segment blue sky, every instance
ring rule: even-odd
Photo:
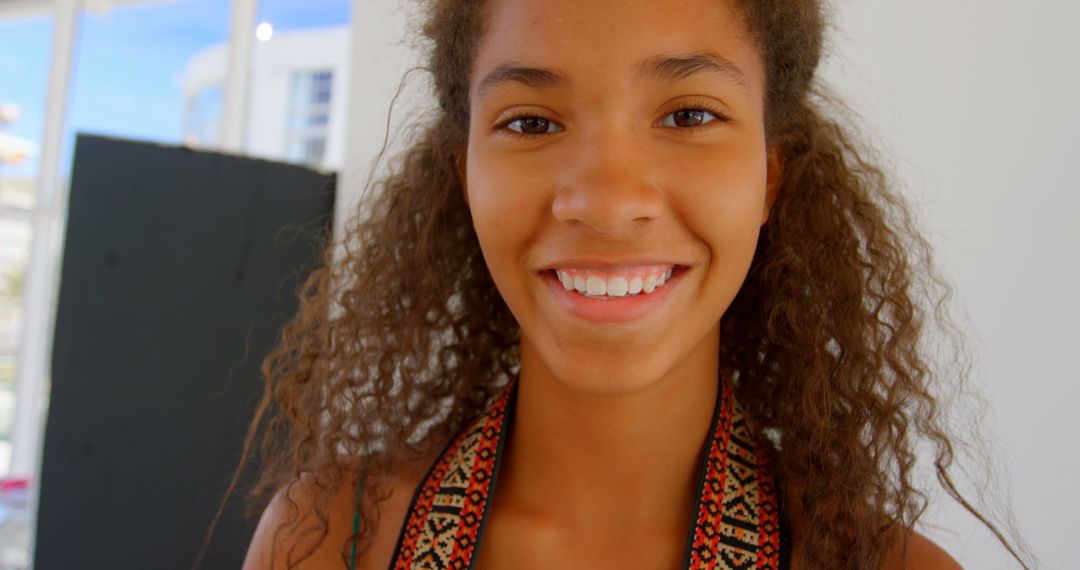
[[[175,83],[190,58],[203,49],[227,40],[231,4],[226,0],[178,0],[117,8],[102,16],[90,12],[82,16],[76,46],[66,143],[69,147],[75,132],[88,132],[170,143],[180,142],[183,113],[182,95]],[[39,141],[43,124],[52,31],[50,18],[36,17],[0,22],[0,102],[14,103],[22,109],[22,119],[4,130],[14,135]],[[349,0],[261,0],[258,20],[272,23],[277,31],[342,24],[348,22]],[[26,161],[19,165],[4,165],[1,176],[33,176],[37,161]],[[65,148],[65,170],[70,159],[70,148]]]

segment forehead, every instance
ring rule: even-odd
[[[488,6],[484,29],[471,74],[473,95],[476,95],[477,83],[490,71],[509,62],[561,70],[573,82],[612,78],[628,78],[650,58],[706,53],[715,54],[735,65],[750,84],[760,91],[764,79],[758,52],[730,0],[491,0]]]

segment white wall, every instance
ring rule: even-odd
[[[970,321],[968,332],[978,360],[975,377],[994,412],[985,422],[997,456],[1011,475],[1014,508],[1021,530],[1046,568],[1080,568],[1080,548],[1074,535],[1080,530],[1080,447],[1075,440],[1080,375],[1073,360],[1080,338],[1080,271],[1076,264],[1080,242],[1080,173],[1075,166],[1080,145],[1080,39],[1074,28],[1080,21],[1080,4],[1070,0],[947,2],[928,0],[834,0],[840,32],[832,34],[836,54],[823,74],[838,90],[849,95],[879,135],[878,143],[896,160],[897,173],[923,211],[942,265],[953,282]],[[1012,568],[988,535],[957,507],[948,506],[933,514],[928,532],[968,568]]]
[[[410,47],[412,36],[404,31],[416,21],[411,10],[420,2],[402,2],[398,0],[352,0],[351,77],[344,167],[340,172],[336,210],[339,221],[353,210],[372,171],[373,161],[383,144],[392,101],[408,70],[421,63],[418,52]],[[403,124],[415,119],[418,111],[431,106],[432,102],[423,98],[427,84],[427,73],[416,72],[408,75],[402,94],[393,108],[390,144]],[[379,172],[385,172],[386,162],[385,158],[380,164]],[[387,157],[394,152],[391,147]]]
[[[971,323],[967,331],[978,360],[975,379],[994,413],[983,421],[996,453],[1011,475],[1014,510],[1021,530],[1046,568],[1080,568],[1080,549],[1072,535],[1080,530],[1080,463],[1073,438],[1080,377],[1070,359],[1080,338],[1080,271],[1074,266],[1080,241],[1080,175],[1072,162],[1080,147],[1080,36],[1072,29],[1080,19],[1080,5],[1069,0],[948,2],[930,1],[834,0],[836,29],[831,36],[835,54],[822,75],[861,112],[878,146],[895,160],[897,176],[920,209],[945,270]],[[401,41],[405,15],[395,0],[353,1],[353,77],[348,149],[342,184],[342,214],[356,196],[371,159],[381,143],[390,96],[414,56]],[[926,517],[924,530],[970,570],[1016,567],[970,517],[945,499]]]

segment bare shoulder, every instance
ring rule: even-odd
[[[435,456],[423,456],[403,463],[393,474],[385,478],[384,487],[391,495],[380,504],[374,534],[369,548],[362,553],[357,562],[357,569],[381,570],[389,567],[396,547],[399,535],[416,489],[419,487],[430,466],[435,460]]]
[[[907,534],[906,554],[902,538],[898,537],[884,567],[887,570],[961,570],[962,568],[954,559],[939,546],[929,539],[919,533],[912,531]]]
[[[354,493],[343,483],[332,489],[326,508],[325,536],[322,531],[324,525],[315,509],[319,497],[326,485],[311,474],[286,486],[276,493],[261,516],[250,545],[243,566],[244,570],[339,568],[343,567],[342,548],[352,532],[352,516]]]
[[[244,561],[243,570],[320,570],[349,567],[348,542],[353,533],[355,510],[355,492],[349,479],[332,489],[326,508],[326,534],[322,532],[323,524],[314,509],[318,494],[325,486],[312,476],[303,478],[278,492],[262,514]],[[426,471],[424,457],[405,462],[392,474],[369,483],[383,494],[390,495],[379,503],[374,533],[369,547],[358,554],[356,569],[383,569],[389,566],[399,531],[415,490]]]
[[[894,525],[894,539],[882,565],[882,570],[962,570],[961,566],[937,544],[918,532],[906,530],[901,525]],[[797,545],[793,552],[792,564],[794,568],[804,568],[802,548],[798,543],[807,523],[805,516],[798,502],[792,500],[783,513],[792,531],[792,535]],[[803,494],[800,486],[789,483],[786,496],[798,497]]]

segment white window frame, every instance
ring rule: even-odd
[[[22,304],[22,326],[15,373],[16,403],[11,437],[12,453],[9,476],[29,478],[28,502],[31,554],[35,546],[40,484],[40,464],[51,374],[51,358],[63,245],[63,236],[69,187],[60,177],[61,149],[67,120],[75,45],[79,31],[79,18],[83,9],[103,13],[116,6],[165,0],[0,0],[0,20],[39,15],[52,15],[53,25],[50,70],[36,189],[36,204],[31,216],[32,235],[26,271]],[[220,148],[237,153],[243,152],[249,117],[247,113],[250,88],[250,66],[259,0],[232,0],[227,80],[224,88]]]

